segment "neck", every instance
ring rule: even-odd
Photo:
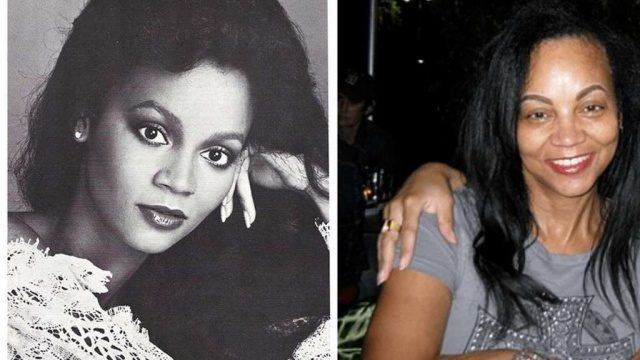
[[[110,281],[107,285],[109,292],[100,296],[100,302],[104,305],[109,299],[135,272],[146,258],[147,254],[130,247],[118,233],[104,221],[91,200],[81,179],[70,207],[59,219],[53,236],[55,240],[54,251],[90,260],[93,264],[102,269],[110,271],[113,275]]]
[[[602,230],[602,203],[594,188],[586,194],[576,197],[566,197],[542,191],[529,191],[531,210],[536,222],[535,234],[545,247],[552,253],[573,254],[586,252],[592,249],[599,238]]]

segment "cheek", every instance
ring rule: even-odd
[[[597,123],[590,127],[589,132],[590,136],[594,141],[603,146],[616,146],[618,141],[619,135],[619,126],[617,120],[615,122],[611,121]]]
[[[542,155],[543,150],[547,137],[546,133],[541,129],[526,125],[519,124],[517,128],[517,136],[516,138],[518,146],[518,151],[524,162],[527,157],[538,157]]]
[[[125,127],[117,124],[111,126],[99,126],[90,141],[90,151],[87,160],[87,166],[89,177],[89,183],[92,188],[107,196],[111,197],[113,201],[120,203],[126,202],[131,199],[131,193],[144,189],[150,185],[152,180],[154,162],[151,154],[147,154],[148,150],[139,144],[128,131]]]
[[[207,216],[217,208],[222,202],[224,198],[228,193],[232,186],[236,170],[236,166],[231,166],[225,169],[217,169],[213,168],[208,164],[200,164],[195,174],[197,187],[194,196],[194,200],[195,211],[203,218]],[[239,207],[235,204],[236,209]]]

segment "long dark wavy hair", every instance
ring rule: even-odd
[[[298,31],[277,0],[91,0],[75,20],[53,69],[30,110],[28,137],[23,153],[13,164],[24,197],[35,212],[56,212],[66,207],[77,184],[84,148],[73,140],[73,128],[81,116],[99,118],[109,90],[138,66],[153,66],[176,73],[188,71],[203,61],[208,61],[218,66],[237,70],[247,76],[250,86],[253,117],[248,143],[259,150],[290,153],[302,158],[312,187],[321,193],[327,193],[319,184],[317,168],[327,173],[328,165],[327,122],[323,107],[315,95],[315,83],[309,72],[308,59]]]
[[[574,9],[555,1],[535,1],[527,4],[515,13],[487,46],[485,64],[465,117],[461,139],[461,152],[469,183],[476,196],[476,209],[481,228],[474,240],[474,263],[489,297],[496,302],[499,321],[504,324],[513,324],[517,316],[529,324],[536,324],[530,310],[530,303],[540,307],[544,302],[558,303],[558,298],[536,280],[523,273],[525,265],[525,250],[530,246],[536,223],[531,211],[516,139],[517,123],[521,93],[527,74],[532,51],[544,40],[566,37],[582,37],[600,45],[605,51],[612,71],[616,99],[623,127],[619,134],[619,143],[612,162],[596,182],[597,194],[608,202],[603,214],[602,235],[592,253],[585,272],[585,284],[590,279],[609,304],[616,300],[631,325],[637,326],[639,307],[635,291],[638,285],[635,271],[640,244],[640,60],[637,46],[629,39],[612,31],[597,20],[585,17]],[[609,288],[613,290],[613,297],[609,295]]]

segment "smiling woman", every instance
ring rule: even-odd
[[[327,213],[328,193],[327,125],[299,34],[278,1],[266,0],[90,0],[76,18],[47,81],[42,85],[28,115],[29,129],[22,153],[13,167],[29,211],[9,213],[9,232],[10,242],[9,301],[9,353],[12,358],[146,358],[296,358],[329,352],[323,325],[329,314],[327,241],[316,227]],[[150,332],[150,338],[131,317],[130,307]],[[233,216],[234,197],[239,198],[243,217]],[[11,51],[21,48],[12,43]]]
[[[365,342],[364,358],[369,359],[572,359],[636,359],[640,357],[640,196],[640,136],[639,117],[640,55],[634,43],[594,19],[586,18],[562,1],[530,1],[511,16],[487,47],[487,56],[464,120],[461,151],[468,179],[467,188],[455,191],[453,214],[457,243],[447,243],[439,232],[437,217],[424,214],[418,227],[414,258],[390,274],[377,304]],[[412,180],[408,194],[435,182],[436,193],[448,192],[447,171],[430,184],[421,183],[423,173]],[[412,251],[412,241],[405,239],[403,247]],[[383,229],[383,244],[392,230]],[[386,214],[399,215],[392,207]]]
[[[548,197],[555,193],[570,197],[583,195],[590,190],[613,159],[618,143],[618,134],[620,122],[611,71],[605,54],[600,46],[586,38],[577,37],[560,40],[544,40],[532,53],[530,68],[521,99],[519,119],[517,129],[517,138],[524,176],[530,192]]]

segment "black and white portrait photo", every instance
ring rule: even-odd
[[[12,360],[51,359],[330,359],[329,214],[329,173],[327,103],[327,2],[320,0],[12,0],[8,4],[8,260],[7,276],[8,358]]]

